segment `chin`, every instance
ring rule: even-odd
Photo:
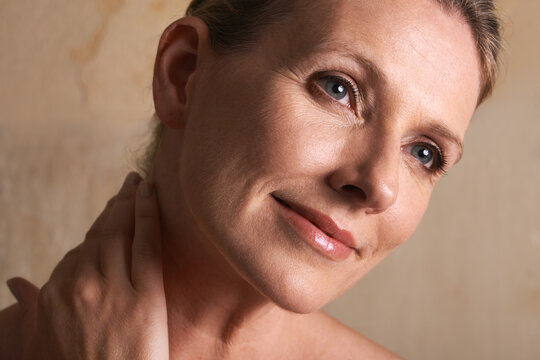
[[[299,262],[288,261],[277,255],[273,262],[272,255],[267,255],[259,258],[255,256],[244,258],[249,260],[233,261],[233,266],[240,275],[245,280],[264,297],[276,305],[285,310],[300,314],[307,314],[317,311],[341,293],[338,289],[331,288],[325,281],[321,281],[321,275],[320,270]]]
[[[296,288],[291,285],[288,289],[271,292],[269,292],[269,299],[276,305],[285,310],[299,314],[307,314],[315,312],[319,310],[330,301],[326,297],[321,295],[311,289],[303,288]]]
[[[314,289],[314,287],[309,284],[302,284],[302,279],[289,279],[281,282],[280,284],[252,284],[256,289],[276,305],[285,310],[299,314],[308,314],[317,311],[329,302],[325,294],[321,294],[321,289]]]
[[[262,200],[257,199],[250,202],[237,201],[233,207],[226,203],[216,204],[220,197],[213,197],[199,201],[193,201],[196,216],[197,222],[210,241],[230,267],[259,294],[282,309],[300,314],[307,314],[317,311],[352,285],[351,281],[358,276],[358,269],[351,263],[351,259],[340,264],[326,259],[298,238],[294,232],[284,225],[282,220],[277,216],[275,200],[269,195]],[[203,206],[212,201],[214,206]],[[209,194],[202,192],[203,197]],[[215,210],[209,212],[203,209]]]

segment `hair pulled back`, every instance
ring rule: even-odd
[[[248,47],[255,41],[257,34],[264,26],[269,25],[279,20],[291,11],[293,0],[192,0],[187,9],[186,15],[198,17],[206,23],[209,29],[211,43],[215,50],[229,52]],[[500,22],[496,13],[493,0],[434,0],[448,11],[454,11],[460,14],[470,27],[476,42],[482,66],[482,87],[479,97],[479,104],[491,94],[495,83],[498,65],[498,57],[501,45]]]
[[[299,0],[191,0],[185,15],[197,17],[204,21],[208,27],[211,45],[216,52],[227,53],[244,50],[253,45],[257,38],[257,34],[264,28],[280,20],[293,10],[293,3]],[[494,0],[434,0],[442,6],[447,11],[457,12],[469,25],[475,40],[481,64],[481,89],[478,101],[480,105],[491,93],[494,87],[498,70],[499,53],[501,45],[500,21],[496,13]],[[164,128],[161,122],[157,121],[152,140],[138,166],[143,175],[147,175],[154,161],[155,155],[163,134]]]

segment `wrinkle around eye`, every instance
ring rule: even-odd
[[[345,118],[347,120],[344,126],[349,127],[354,127],[356,128],[361,126],[365,123],[362,118],[358,116],[356,111],[350,107],[339,102],[326,93],[319,85],[313,83],[308,86],[311,100],[317,107],[333,117],[337,117],[341,119]],[[322,102],[326,104],[321,104]]]
[[[314,109],[325,114],[324,119],[333,126],[337,125],[341,128],[361,127],[365,122],[360,118],[348,107],[334,100],[319,87],[313,80],[313,76],[304,75],[303,71],[297,72],[288,67],[287,68],[271,69],[270,72],[275,76],[274,86],[279,85],[288,87],[288,90],[297,90],[300,92],[292,94],[298,106],[305,106],[305,102],[298,103],[300,97],[295,96],[302,93],[302,98],[308,100]],[[321,99],[329,104],[331,106],[321,106]],[[335,122],[336,118],[342,119],[345,117],[347,121]],[[304,109],[306,115],[311,117],[308,109]],[[292,83],[293,86],[289,87]]]
[[[439,180],[440,176],[422,169],[417,165],[413,163],[415,161],[410,158],[403,160],[404,165],[403,166],[406,170],[409,175],[414,181],[417,184],[418,188],[423,189],[423,191],[429,191],[433,188],[438,180]],[[429,185],[429,189],[425,190],[426,188],[426,181]]]

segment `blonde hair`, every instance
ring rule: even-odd
[[[211,45],[216,52],[223,53],[241,51],[250,48],[257,39],[257,34],[264,28],[280,20],[293,10],[293,0],[192,0],[186,11],[186,16],[194,16],[203,20],[208,27]],[[500,22],[496,13],[493,0],[434,0],[448,11],[454,11],[461,15],[471,28],[479,54],[482,68],[482,85],[478,100],[478,104],[482,103],[491,93],[494,87],[498,70],[499,54],[501,45]],[[145,153],[139,160],[137,166],[142,175],[146,177],[152,166],[164,132],[164,126],[155,115],[155,123],[151,141],[147,147]]]

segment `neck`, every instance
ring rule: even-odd
[[[237,275],[227,263],[218,259],[219,253],[200,252],[200,248],[196,250],[201,256],[195,256],[191,244],[185,247],[186,243],[175,238],[164,237],[164,279],[167,302],[170,348],[171,354],[180,353],[184,356],[187,348],[197,358],[203,358],[202,354],[208,354],[210,358],[244,358],[237,355],[246,351],[263,350],[265,344],[269,346],[281,341],[289,314],[271,303]]]
[[[243,278],[228,262],[194,220],[181,195],[177,171],[160,172],[157,166],[149,177],[156,185],[161,213],[163,249],[163,271],[168,317],[170,354],[172,358],[224,359],[229,358],[275,358],[270,354],[277,349],[286,349],[291,337],[291,321],[295,315],[280,308],[270,301]]]

